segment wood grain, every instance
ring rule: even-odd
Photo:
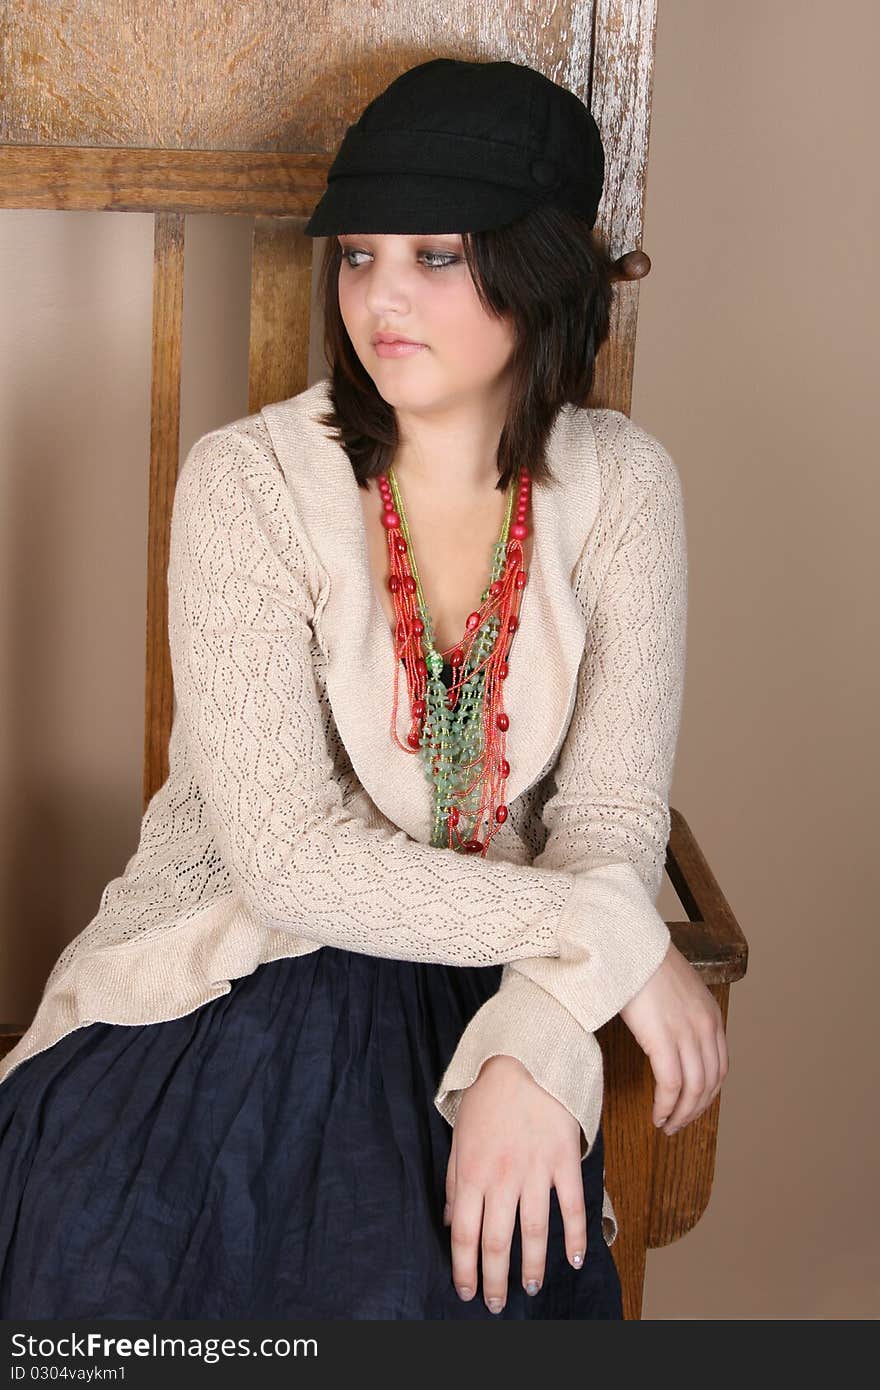
[[[169,564],[171,511],[179,464],[180,394],[185,218],[181,213],[160,213],[155,216],[153,295],[150,457],[147,551],[147,595],[143,810],[168,777],[168,750],[173,714],[173,688],[168,631],[167,569]]]

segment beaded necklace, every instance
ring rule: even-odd
[[[378,479],[389,551],[389,587],[395,607],[395,677],[391,724],[392,737],[403,752],[423,754],[426,775],[435,788],[431,844],[485,856],[490,842],[509,815],[502,793],[511,768],[504,754],[509,718],[503,709],[502,684],[508,673],[507,650],[518,625],[518,612],[527,576],[522,561],[531,479],[523,468],[510,491],[499,541],[494,544],[490,580],[478,608],[467,617],[464,637],[448,653],[454,677],[448,690],[441,678],[445,655],[434,645],[433,628],[420,582],[402,497],[392,468]],[[405,745],[396,734],[400,657],[406,669],[412,721]],[[518,493],[516,520],[511,525],[514,491]]]

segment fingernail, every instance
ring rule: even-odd
[[[528,1280],[526,1287],[527,1292],[531,1297],[537,1294],[539,1287],[538,1281],[534,1280]]]
[[[578,1268],[581,1267],[583,1260],[583,1252],[575,1252],[572,1258],[572,1262],[574,1266]]]
[[[445,1204],[443,1212],[443,1224],[449,1224],[451,1219],[451,1214],[449,1204]]]
[[[655,1126],[659,1127],[666,1123],[668,1116],[665,1116],[655,1120]]]
[[[461,1297],[466,1300],[470,1299],[473,1295],[473,1289],[467,1286],[460,1286],[457,1290]]]
[[[497,1297],[490,1297],[487,1301],[488,1307],[493,1314],[499,1314],[503,1305],[501,1299]]]

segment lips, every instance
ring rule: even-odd
[[[390,333],[375,333],[372,337],[371,341],[373,345],[399,343],[415,346],[424,346],[415,340],[411,340],[403,336]]]
[[[375,334],[373,340],[373,351],[379,359],[399,359],[417,356],[427,350],[426,345],[391,334]]]

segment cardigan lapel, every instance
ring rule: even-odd
[[[316,418],[329,408],[329,380],[323,379],[297,395],[261,410],[306,536],[327,578],[327,595],[319,620],[328,650],[327,690],[337,727],[358,778],[380,811],[414,840],[429,843],[433,817],[433,790],[420,752],[406,753],[393,742],[390,730],[395,664],[399,665],[397,733],[404,744],[411,720],[406,681],[372,577],[358,489],[348,455]],[[509,673],[504,685],[504,706],[510,720],[505,752],[512,769],[504,792],[509,804],[535,783],[555,758],[571,718],[586,635],[586,619],[572,585],[573,573],[599,510],[599,472],[595,438],[588,410],[566,405],[559,413],[548,444],[548,460],[558,483],[532,487],[533,554],[510,652]]]

